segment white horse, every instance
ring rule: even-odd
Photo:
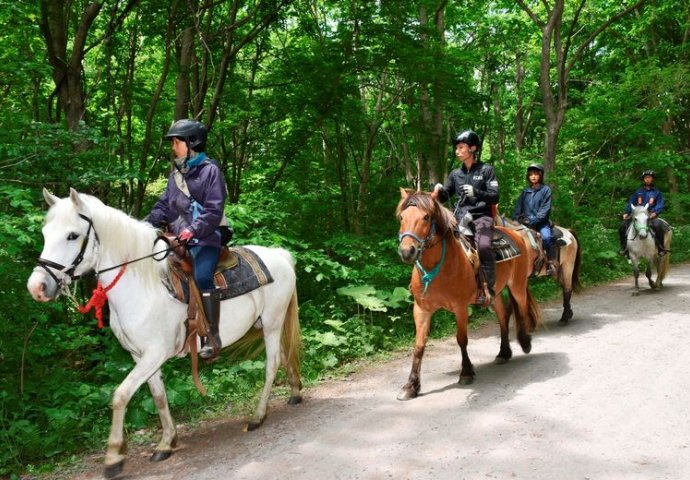
[[[106,292],[110,308],[110,325],[119,342],[133,357],[135,366],[115,391],[112,400],[113,417],[105,460],[105,473],[108,478],[119,474],[123,469],[125,446],[123,427],[126,406],[134,394],[147,381],[162,423],[162,437],[151,460],[164,460],[171,455],[177,437],[175,425],[170,413],[160,367],[170,358],[185,355],[187,305],[172,298],[163,282],[168,274],[167,262],[151,259],[157,233],[150,224],[134,219],[120,211],[105,205],[98,199],[71,189],[69,198],[60,199],[44,189],[42,194],[50,207],[43,226],[44,246],[39,262],[28,280],[27,288],[35,300],[47,302],[69,292],[68,285],[81,275],[94,271]],[[265,420],[268,399],[281,360],[285,367],[291,388],[290,405],[301,402],[299,352],[301,339],[297,311],[296,276],[292,256],[285,249],[250,246],[260,257],[268,268],[274,281],[249,293],[221,302],[220,334],[224,347],[233,344],[260,325],[263,331],[266,353],[266,379],[256,411],[246,428],[253,431]],[[119,268],[109,269],[141,257],[150,257]]]
[[[639,295],[639,284],[638,280],[640,271],[639,264],[643,258],[646,262],[646,269],[645,274],[652,289],[662,289],[662,283],[669,269],[670,257],[669,252],[659,257],[654,237],[650,231],[648,222],[650,217],[648,209],[648,205],[640,206],[631,205],[633,210],[631,215],[632,221],[626,232],[628,254],[633,268],[635,283],[635,288],[632,294],[635,296]],[[669,251],[673,232],[669,230],[664,236],[664,248]],[[652,281],[652,267],[656,272],[656,280]]]

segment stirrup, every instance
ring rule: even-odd
[[[477,295],[475,301],[475,305],[480,307],[487,308],[493,303],[494,296],[489,289],[485,282],[482,287],[483,288],[478,288]]]
[[[220,339],[218,335],[209,333],[209,334],[206,338],[205,344],[199,352],[199,356],[204,360],[209,361],[217,359],[219,355],[221,348],[221,344]]]

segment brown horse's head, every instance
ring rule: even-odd
[[[436,191],[431,193],[401,188],[401,200],[397,206],[396,213],[400,220],[399,246],[398,251],[403,262],[411,264],[417,261],[424,250],[435,244],[434,238],[453,234],[457,224],[453,214],[438,201],[438,195]]]

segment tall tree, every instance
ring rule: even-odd
[[[546,173],[555,170],[558,137],[565,118],[568,105],[568,92],[570,76],[573,68],[582,57],[584,51],[593,43],[595,39],[613,23],[644,4],[646,0],[640,0],[614,14],[593,29],[587,29],[592,32],[583,40],[576,44],[577,38],[581,32],[581,15],[588,0],[580,0],[569,20],[565,18],[565,0],[556,0],[551,4],[545,0],[541,1],[546,19],[541,18],[524,0],[516,0],[541,31],[541,60],[539,84],[542,96],[542,106],[546,122],[543,157]]]

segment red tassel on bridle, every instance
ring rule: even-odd
[[[95,315],[98,321],[98,329],[103,328],[103,316],[102,311],[107,299],[107,292],[113,288],[123,275],[126,269],[126,265],[120,269],[117,275],[107,288],[103,288],[100,281],[97,282],[97,286],[93,291],[91,298],[85,306],[77,306],[78,311],[84,315],[92,309],[95,309]]]

